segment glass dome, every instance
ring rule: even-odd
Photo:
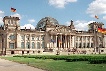
[[[40,29],[46,30],[45,29],[47,19],[49,21],[51,25],[56,25],[54,26],[59,25],[58,21],[55,19],[51,17],[44,17],[46,18],[42,18],[38,23],[36,27],[38,31]]]

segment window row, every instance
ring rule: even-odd
[[[12,20],[8,20],[8,24],[16,24],[17,22],[18,21]]]
[[[92,48],[93,47],[93,43],[92,42],[90,46],[90,43],[85,44],[87,43],[85,43],[81,44],[83,43],[78,43],[80,44],[76,43],[76,47],[79,48],[90,48],[91,47]]]
[[[35,49],[35,47],[38,49],[43,48],[45,47],[45,43],[43,41],[42,43],[38,42],[37,41],[36,47],[35,44],[33,41],[30,45],[30,42],[27,42],[26,45],[27,50],[28,49],[33,48],[31,49]],[[25,43],[23,42],[21,42],[21,48],[24,49],[25,47]],[[31,47],[29,46],[32,45]]]
[[[31,39],[32,40],[44,40],[44,36],[40,36],[42,37],[39,36],[35,37],[36,36],[32,36]],[[20,37],[22,38],[20,39],[25,40],[25,36],[24,35]],[[26,36],[26,39],[29,40],[30,40],[30,36]]]
[[[76,41],[79,41],[77,40],[81,41],[83,38],[83,40],[87,40],[90,41],[90,37],[82,37],[84,38],[80,37],[76,37]],[[93,41],[93,37],[91,37],[92,42]]]

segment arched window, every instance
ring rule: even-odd
[[[14,40],[15,39],[15,35],[11,35],[9,36],[11,40]]]

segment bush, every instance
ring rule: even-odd
[[[92,64],[106,64],[106,59],[93,59],[89,60],[89,63]]]

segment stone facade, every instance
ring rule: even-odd
[[[95,54],[106,54],[106,35],[98,32],[97,29],[98,27],[102,29],[104,24],[99,22],[94,22],[89,24],[89,30],[87,31],[77,31],[74,26],[72,19],[69,26],[61,25],[60,25],[56,19],[49,17],[42,18],[38,23],[35,29],[26,29],[26,27],[23,29],[20,28],[19,18],[17,17],[5,16],[3,19],[4,25],[0,27],[0,50],[1,54],[7,54],[5,55],[14,54],[43,54],[47,53],[48,54],[57,54],[59,52],[61,54]]]

